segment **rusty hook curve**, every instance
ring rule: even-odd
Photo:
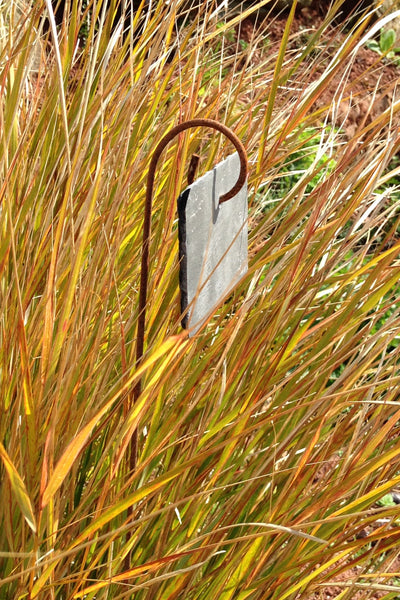
[[[222,195],[219,199],[219,203],[225,202],[235,196],[243,186],[247,178],[248,172],[248,166],[246,152],[244,147],[241,141],[231,129],[215,120],[204,118],[198,118],[183,122],[172,128],[161,140],[154,151],[149,167],[146,191],[146,205],[152,202],[153,190],[156,167],[159,159],[164,149],[175,136],[188,129],[198,127],[209,127],[214,129],[225,135],[232,143],[235,147],[238,153],[240,161],[240,173],[237,181],[230,191]]]
[[[240,160],[240,173],[237,181],[230,191],[220,196],[219,203],[223,203],[232,198],[238,193],[245,183],[248,175],[248,163],[245,149],[241,141],[231,129],[215,120],[206,118],[196,118],[178,124],[165,134],[156,147],[152,156],[149,167],[146,188],[141,265],[139,296],[139,309],[137,331],[136,354],[136,367],[140,364],[144,351],[147,294],[149,267],[149,251],[151,232],[151,218],[154,183],[157,163],[163,151],[173,138],[187,129],[198,127],[210,127],[225,135],[230,140],[237,150]],[[135,470],[137,458],[137,431],[135,431],[132,438],[131,455],[131,468]],[[133,402],[135,403],[141,392],[141,380],[139,379],[133,390]]]

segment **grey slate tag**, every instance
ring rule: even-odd
[[[191,329],[190,335],[194,334],[210,314],[227,295],[242,276],[246,273],[248,266],[248,224],[247,182],[238,194],[226,202],[219,204],[219,197],[230,190],[236,183],[240,169],[239,154],[234,153],[184,190],[178,199],[181,308],[183,314],[187,310],[182,322],[183,327]]]

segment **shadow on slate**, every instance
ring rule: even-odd
[[[248,267],[248,224],[247,182],[238,194],[226,202],[219,204],[219,197],[230,190],[237,180],[240,169],[239,154],[234,153],[184,190],[178,199],[180,279],[181,301],[181,309],[184,314],[182,326],[190,330],[189,336],[193,336],[246,272]]]

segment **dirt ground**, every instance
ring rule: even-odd
[[[348,137],[352,136],[360,125],[370,122],[390,106],[396,93],[396,86],[399,79],[400,69],[395,65],[372,50],[362,45],[358,50],[350,70],[346,77],[346,87],[343,82],[343,70],[336,73],[331,82],[330,87],[323,92],[313,108],[317,109],[329,106],[333,98],[337,99],[339,90],[343,90],[343,99],[338,106],[337,121],[343,124],[343,128]],[[321,1],[318,9],[304,8],[297,11],[291,31],[292,44],[300,44],[303,36],[308,36],[322,24],[326,9],[326,2]],[[314,69],[313,78],[317,79],[324,70],[324,61],[328,61],[332,56],[333,49],[338,47],[345,38],[345,30],[350,18],[344,14],[327,32],[322,42],[326,49],[319,68]],[[270,44],[271,51],[278,48],[282,38],[287,19],[287,14],[282,13],[268,16],[269,23],[266,35]],[[262,33],[262,18],[249,17],[241,24],[237,34],[244,42],[251,42],[253,36]]]

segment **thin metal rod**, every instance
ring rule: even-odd
[[[139,310],[137,332],[136,357],[136,367],[140,364],[143,356],[144,348],[148,279],[149,271],[149,251],[151,232],[151,220],[153,192],[157,163],[164,149],[175,136],[188,129],[198,127],[210,127],[225,135],[234,144],[240,159],[240,173],[237,181],[230,191],[220,196],[219,203],[223,203],[234,197],[241,189],[246,181],[248,173],[248,163],[245,149],[239,138],[226,126],[212,119],[199,118],[180,123],[173,128],[161,139],[154,152],[150,162],[147,180],[144,216],[142,252],[139,298]],[[135,470],[137,462],[137,429],[132,436],[131,448],[130,469]],[[133,390],[133,403],[136,402],[142,391],[140,379]]]
[[[188,186],[192,184],[194,181],[199,163],[200,161],[200,156],[197,154],[193,154],[189,165],[187,176],[187,182]]]

